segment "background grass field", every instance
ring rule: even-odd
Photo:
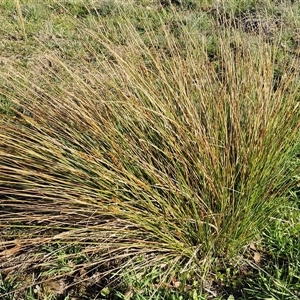
[[[0,299],[259,299],[300,299],[300,203],[299,199],[300,55],[300,4],[296,1],[214,1],[178,0],[104,1],[4,0],[0,3],[0,218]]]

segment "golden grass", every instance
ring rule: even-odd
[[[245,246],[259,237],[259,233],[276,213],[292,183],[291,160],[295,154],[300,122],[297,98],[299,94],[299,77],[292,67],[286,67],[280,79],[274,77],[278,48],[258,40],[249,41],[242,34],[220,35],[216,46],[217,60],[210,59],[205,38],[201,40],[185,31],[186,44],[179,43],[167,29],[163,28],[168,51],[156,49],[155,32],[146,31],[152,45],[146,45],[134,28],[129,24],[121,29],[121,35],[127,38],[121,50],[106,37],[109,32],[81,30],[110,54],[110,59],[97,60],[93,65],[83,62],[82,69],[76,69],[54,56],[46,57],[51,62],[43,75],[15,72],[10,76],[4,73],[0,74],[5,86],[1,92],[14,101],[16,119],[1,124],[0,175],[2,213],[0,219],[2,228],[30,230],[32,236],[19,237],[20,244],[19,253],[33,243],[41,245],[50,243],[80,244],[84,251],[98,253],[97,259],[92,264],[104,265],[104,272],[115,272],[132,264],[132,269],[141,269],[147,266],[167,265],[166,278],[173,270],[205,279],[205,273],[213,271],[213,263],[234,262]],[[10,231],[6,231],[2,247],[15,235]],[[113,261],[118,261],[114,267],[108,268]],[[52,69],[53,65],[58,66],[59,73]],[[96,53],[91,44],[85,45]]]
[[[22,33],[24,39],[26,42],[27,37],[25,27],[24,20],[21,8],[20,1],[18,0],[14,0],[15,2],[15,4],[17,12],[18,20]]]

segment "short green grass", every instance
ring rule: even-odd
[[[0,270],[0,299],[216,299],[300,299],[299,208],[299,73],[299,16],[297,3],[266,1],[127,1],[19,1],[5,0],[0,3],[1,16],[0,101],[0,207],[1,211]]]

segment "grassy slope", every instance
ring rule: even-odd
[[[1,5],[1,48],[1,77],[14,73],[19,69],[23,75],[27,69],[26,77],[22,76],[19,81],[29,81],[48,93],[49,99],[55,99],[71,87],[74,77],[68,70],[87,73],[91,79],[102,58],[112,54],[110,46],[117,54],[129,49],[124,40],[124,35],[119,34],[126,22],[122,18],[117,5],[110,1],[101,2],[97,7],[97,11],[88,9],[94,6],[83,5],[78,1],[73,2],[39,1],[22,1],[21,9],[24,20],[26,39],[20,25],[14,2],[5,0]],[[221,32],[227,28],[234,28],[250,41],[256,42],[259,38],[268,43],[275,41],[279,46],[278,54],[274,72],[280,76],[283,72],[286,64],[298,59],[299,52],[299,38],[297,30],[300,21],[297,17],[299,13],[297,4],[273,4],[267,1],[240,1],[238,5],[233,1],[225,5],[208,2],[200,5],[197,1],[182,1],[182,6],[177,7],[180,17],[172,11],[163,11],[156,1],[139,1],[136,5],[123,4],[127,17],[141,35],[147,45],[152,44],[163,52],[168,46],[161,28],[158,15],[179,40],[179,44],[185,44],[185,34],[181,31],[182,21],[187,27],[191,36],[201,34],[205,40],[208,53],[219,65],[217,42]],[[277,218],[269,227],[263,230],[262,239],[245,255],[249,260],[246,269],[233,266],[225,268],[217,265],[213,271],[217,287],[211,286],[206,295],[224,295],[225,299],[231,293],[248,299],[253,298],[295,299],[300,288],[298,282],[300,270],[299,261],[299,192],[295,188],[291,193],[290,201],[284,208],[280,208],[281,218]],[[89,295],[91,288],[100,291],[106,283],[97,281],[100,271],[91,267],[100,260],[93,248],[89,250],[84,241],[84,253],[80,244],[70,247],[59,242],[46,244],[41,248],[33,246],[36,236],[41,235],[48,224],[48,220],[38,228],[34,226],[24,232],[24,223],[29,221],[20,216],[12,231],[6,224],[8,217],[1,220],[3,236],[17,237],[20,241],[23,235],[29,239],[24,252],[18,251],[18,243],[3,241],[2,256],[2,294],[13,291],[25,284],[30,285],[48,279],[43,288],[27,289],[27,299],[43,297],[64,288],[67,280],[81,281],[75,292]],[[136,290],[143,291],[146,299],[153,292],[152,283],[161,277],[161,271],[154,269],[145,271],[148,276],[137,273],[137,277],[148,278],[138,281],[134,275],[134,271],[129,272],[127,293],[132,293]],[[1,115],[5,121],[14,122],[10,99],[25,91],[17,85],[8,84],[1,90]],[[12,263],[23,267],[27,252],[34,266],[21,278],[14,272],[8,272],[7,254],[11,255]],[[100,34],[103,30],[111,43],[107,48],[96,39],[84,34],[82,28],[91,30]],[[202,298],[198,280],[186,279],[189,292],[187,297]],[[170,298],[179,299],[181,292],[176,290],[173,283],[166,289]],[[154,28],[158,34],[149,42],[146,32],[146,28]],[[36,267],[41,261],[34,261],[31,253],[43,258],[43,264]],[[258,34],[255,30],[258,18],[261,22],[263,28]],[[71,91],[76,97],[83,96],[81,91]],[[91,271],[95,278],[91,280],[85,273]],[[36,91],[29,91],[27,97],[36,96]],[[101,16],[101,28],[96,20],[97,14]],[[57,232],[55,227],[47,236],[52,236]],[[71,273],[75,267],[83,274]],[[66,275],[55,282],[55,276]],[[85,261],[90,261],[90,266],[86,268]],[[21,261],[14,262],[14,256]],[[8,211],[4,205],[3,212]],[[259,265],[252,267],[256,261]],[[232,37],[227,37],[230,43]],[[99,84],[96,78],[94,84]],[[53,58],[58,57],[60,62]]]

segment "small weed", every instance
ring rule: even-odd
[[[1,114],[8,115],[14,115],[12,108],[13,108],[13,104],[6,96],[2,95],[2,97],[0,94],[0,116]]]
[[[18,279],[13,277],[9,278],[5,278],[3,274],[1,272],[0,274],[0,294],[2,299],[5,300],[11,300],[15,299],[14,295],[14,291],[17,289],[20,284],[21,283],[16,280]]]

